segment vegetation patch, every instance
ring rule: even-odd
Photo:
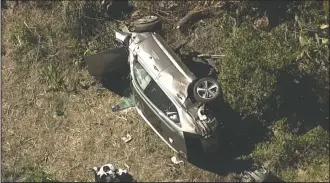
[[[233,170],[243,166],[230,163],[215,174],[196,167],[188,163],[176,166],[170,163],[170,158],[173,154],[138,116],[136,112],[112,113],[111,106],[117,103],[119,96],[103,89],[88,73],[84,61],[84,56],[100,52],[116,46],[113,29],[138,17],[152,14],[160,17],[163,21],[163,36],[172,46],[187,41],[181,51],[184,55],[193,52],[225,55],[215,62],[220,72],[219,78],[224,98],[220,105],[219,114],[225,125],[222,134],[225,144],[223,159],[249,159],[259,166],[268,162],[270,170],[285,181],[329,181],[329,1],[289,1],[270,2],[230,1],[226,2],[206,1],[119,1],[109,9],[99,1],[24,1],[16,6],[14,1],[8,1],[6,9],[2,9],[2,111],[2,181],[44,181],[53,180],[70,181],[93,181],[93,173],[87,170],[92,167],[110,162],[124,168],[127,164],[135,179],[141,181],[235,181],[239,175]],[[221,6],[221,14],[191,24],[184,33],[174,29],[176,22],[192,9]],[[121,138],[128,133],[134,138],[130,143],[122,143]],[[229,165],[235,166],[232,170]]]

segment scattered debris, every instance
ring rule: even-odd
[[[127,170],[122,169],[118,169],[118,174],[121,175],[125,173],[126,175],[127,171]]]
[[[130,142],[132,139],[131,135],[129,134],[127,134],[126,137],[122,137],[121,139],[126,143]]]
[[[174,155],[171,159],[171,161],[175,164],[185,163],[181,160],[177,160],[179,159],[175,156]]]
[[[128,97],[125,96],[120,99],[117,104],[117,105],[112,106],[112,112],[116,112],[126,110],[124,109],[128,109],[134,107],[135,107],[136,103],[135,102],[134,96],[130,94],[129,95]],[[129,92],[128,90],[127,92]]]
[[[268,170],[264,167],[262,167],[262,168],[254,170],[255,171],[244,171],[244,172],[242,176],[241,182],[264,182],[266,180],[270,173],[269,170]]]
[[[271,163],[271,161],[267,160],[269,161],[266,161],[262,167],[266,169],[268,169]]]
[[[63,116],[64,114],[64,112],[60,110],[56,110],[54,113],[53,117],[56,118],[60,116]]]
[[[89,87],[90,87],[88,83],[83,81],[80,81],[79,84],[81,88],[85,90],[89,89]]]
[[[211,58],[220,58],[226,56],[224,55],[216,55],[204,54],[200,54],[196,56],[198,57]]]
[[[110,6],[114,5],[113,4],[112,0],[103,0],[101,1],[101,5],[102,5],[104,9],[108,10],[110,7]]]
[[[126,164],[124,164],[126,167],[129,172],[130,167]]]
[[[267,16],[265,14],[264,16],[255,20],[253,24],[256,28],[262,28],[264,29],[268,27],[269,25],[269,20]]]
[[[133,179],[132,175],[129,174],[127,170],[121,169],[116,168],[114,165],[109,163],[100,167],[93,167],[93,169],[95,176],[95,182],[135,182],[137,181]]]

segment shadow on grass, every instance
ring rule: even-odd
[[[120,20],[124,19],[127,16],[132,12],[133,8],[127,0],[116,0],[112,1],[107,1],[101,6],[95,1],[86,1],[82,9],[80,17],[77,21],[77,25],[73,32],[78,38],[83,39],[87,37],[92,37],[97,36],[100,34],[99,30],[107,21]]]
[[[271,174],[266,178],[267,179],[262,182],[286,182],[275,175]]]
[[[196,157],[192,163],[198,167],[217,174],[223,175],[229,173],[240,173],[251,168],[253,164],[252,159],[238,159],[238,157],[250,154],[256,144],[268,139],[270,131],[267,127],[281,118],[287,118],[291,129],[300,134],[302,134],[319,125],[329,131],[329,106],[327,101],[322,104],[318,102],[318,93],[315,79],[311,76],[304,76],[298,79],[298,73],[294,74],[289,74],[285,71],[279,73],[277,88],[265,103],[268,108],[263,112],[262,119],[269,123],[263,123],[255,117],[251,116],[244,118],[236,111],[231,108],[229,104],[221,101],[215,102],[211,107],[216,115],[217,119],[223,123],[223,128],[220,133],[221,145],[220,151],[211,156],[205,157]],[[272,180],[283,181],[277,180],[274,174]],[[294,67],[288,70],[294,70]]]
[[[239,159],[237,158],[243,155],[247,155],[251,153],[254,147],[254,145],[264,140],[268,133],[268,129],[263,126],[257,119],[253,117],[248,117],[243,120],[239,113],[235,111],[226,103],[219,101],[210,106],[213,110],[220,111],[215,113],[217,118],[223,125],[225,127],[221,129],[220,134],[220,141],[221,146],[219,151],[210,155],[202,157],[194,157],[191,163],[198,167],[211,172],[222,175],[229,173],[241,173],[245,170],[252,168],[253,162],[251,159]]]
[[[287,118],[289,123],[290,129],[294,130],[300,134],[306,133],[309,130],[319,125],[325,130],[329,131],[329,101],[324,101],[320,102],[319,99],[318,85],[316,80],[311,76],[305,75],[300,78],[295,75],[282,71],[279,75],[278,80],[278,84],[276,89],[272,96],[271,95],[266,103],[267,107],[263,113],[263,118],[269,122],[276,121],[282,118]]]
[[[2,0],[1,3],[1,9],[7,9],[8,7],[6,3],[6,0]]]
[[[192,158],[191,163],[200,168],[217,174],[240,173],[251,168],[253,164],[252,160],[238,160],[237,158],[243,155],[247,155],[251,153],[254,147],[254,145],[264,140],[269,130],[255,117],[251,116],[243,119],[239,112],[232,109],[228,103],[223,102],[220,98],[219,101],[216,101],[209,105],[210,109],[214,112],[215,117],[222,123],[223,127],[219,133],[220,135],[221,147],[219,151],[211,155],[203,156],[198,155]],[[193,73],[195,73],[197,77],[205,77],[212,73],[211,76],[217,78],[217,72],[210,72],[211,70],[215,71],[215,65],[212,66],[208,64],[206,60],[195,62],[191,60],[195,60],[193,55],[198,55],[202,53],[193,53],[190,55],[180,55],[183,61]],[[198,150],[191,149],[187,151],[193,152]]]
[[[302,3],[298,1],[286,0],[280,0],[282,1],[274,0],[270,0],[268,1],[258,1],[259,6],[258,7],[261,14],[263,14],[265,11],[267,15],[269,20],[269,25],[272,29],[273,28],[280,24],[285,20],[292,19],[294,18],[294,14],[288,12],[288,9],[292,9],[294,11],[296,8],[297,4]]]
[[[111,6],[108,7],[110,8],[106,8],[106,4],[104,5],[103,10],[106,15],[110,16],[112,20],[113,19],[121,19],[132,12],[133,10],[133,6],[129,4],[128,0],[114,0],[111,2]]]

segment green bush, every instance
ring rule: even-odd
[[[328,167],[329,159],[329,133],[320,127],[316,127],[305,134],[301,136],[294,134],[288,130],[287,119],[283,119],[274,124],[273,129],[273,135],[270,141],[257,144],[251,155],[255,162],[260,165],[264,164],[266,162],[270,163],[269,167],[272,172],[279,175],[287,181],[313,181],[317,180],[324,181],[329,181],[329,165]],[[304,171],[304,175],[300,174]]]
[[[292,63],[296,50],[296,46],[289,38],[285,37],[286,27],[281,27],[277,28],[268,33],[256,30],[250,25],[242,25],[242,26],[234,29],[229,38],[225,43],[225,47],[223,51],[226,57],[222,60],[220,68],[220,82],[222,86],[225,98],[236,110],[250,114],[258,114],[261,110],[264,102],[272,93],[275,89],[276,79],[276,75],[278,71]]]
[[[260,114],[265,105],[267,98],[273,94],[276,89],[276,85],[280,85],[277,79],[282,74],[291,75],[300,78],[304,75],[312,76],[318,83],[316,87],[320,100],[324,103],[328,103],[329,81],[329,68],[328,30],[326,20],[328,19],[319,2],[303,2],[298,8],[295,19],[288,20],[269,31],[265,31],[255,28],[248,20],[233,29],[231,33],[225,42],[223,52],[225,56],[221,62],[220,67],[220,80],[223,90],[225,99],[231,104],[234,109],[247,114]],[[308,6],[309,10],[305,10]]]
[[[329,40],[328,5],[329,5],[327,1],[325,1],[322,6],[322,2],[312,1],[306,1],[300,8],[298,12],[295,17],[295,24],[297,28],[296,31],[298,32],[300,47],[300,53],[297,59],[299,62],[299,67],[300,71],[306,74],[313,76],[317,82],[317,90],[319,97],[321,103],[328,103],[329,99],[328,95],[330,87],[329,86],[329,47],[328,49]],[[308,7],[312,7],[307,10]]]
[[[6,169],[2,170],[1,175],[2,173],[2,181],[5,182],[55,182],[56,180],[54,174],[50,173],[48,173],[41,168],[41,167],[29,164],[25,164],[19,169],[14,169],[10,171],[9,171]]]

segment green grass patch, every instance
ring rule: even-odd
[[[286,181],[313,181],[317,180],[321,181],[325,181],[329,180],[329,173],[328,175],[329,167],[327,165],[329,161],[329,140],[330,140],[328,132],[318,126],[303,135],[297,135],[289,131],[287,121],[288,120],[284,119],[277,122],[272,128],[273,134],[270,141],[263,142],[256,145],[256,147],[252,153],[251,156],[257,164],[262,165],[266,162],[270,163],[269,167],[272,172],[282,177]],[[301,172],[305,172],[302,176]]]

